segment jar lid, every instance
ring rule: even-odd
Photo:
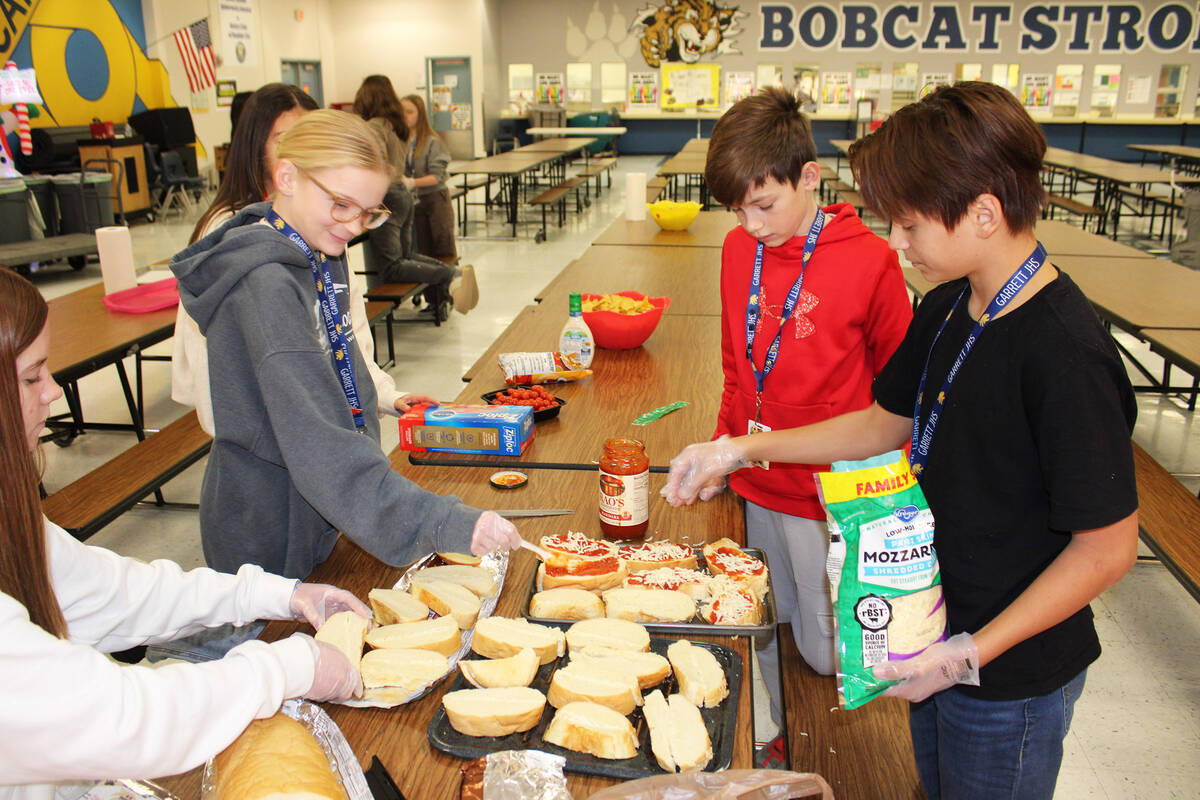
[[[493,473],[489,479],[490,483],[497,489],[514,489],[522,487],[528,482],[528,477],[525,473],[517,471],[507,470]]]

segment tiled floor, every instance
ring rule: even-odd
[[[1090,671],[1087,688],[1077,707],[1056,796],[1059,800],[1193,798],[1200,794],[1200,655],[1200,607],[1157,562],[1143,561],[1093,604],[1105,654]],[[565,229],[551,229],[548,242],[535,245],[530,228],[516,241],[461,241],[463,260],[476,266],[481,295],[480,305],[467,316],[456,315],[439,329],[427,324],[398,325],[396,343],[399,364],[391,370],[401,388],[451,399],[461,390],[460,375],[554,275],[587,247],[623,209],[624,172],[654,172],[657,157],[621,157],[612,185],[582,216],[569,215]],[[140,558],[170,557],[189,567],[202,564],[195,511],[145,507],[134,508],[89,541]],[[1135,439],[1195,492],[1200,486],[1200,428],[1180,400],[1142,395]],[[64,450],[47,444],[46,489],[52,492],[130,446],[130,434],[88,432]],[[135,260],[143,266],[168,257],[186,243],[192,220],[133,226]],[[80,388],[88,418],[120,420],[127,414],[114,371],[110,369],[84,379]],[[169,399],[169,364],[146,364],[147,425],[159,428],[186,410]],[[98,264],[77,273],[53,266],[33,277],[48,298],[100,280]],[[168,500],[197,501],[203,461],[166,486]],[[1157,359],[1129,336],[1122,340],[1157,371]],[[386,450],[395,444],[395,426],[384,425]],[[530,341],[528,349],[552,349],[554,341]],[[169,341],[151,352],[170,353]]]

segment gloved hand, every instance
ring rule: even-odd
[[[741,446],[725,434],[714,441],[691,444],[671,460],[669,476],[666,485],[659,493],[673,506],[693,503],[698,498],[707,500],[716,495],[723,484],[723,477],[739,469],[750,466]]]
[[[937,642],[915,657],[901,661],[889,661],[876,665],[872,671],[876,679],[900,681],[886,690],[885,695],[906,699],[912,702],[919,702],[955,684],[979,686],[979,658],[978,649],[971,634],[965,632],[954,635],[944,642]]]
[[[329,644],[317,641],[308,635],[297,633],[293,637],[302,637],[309,645],[314,657],[314,677],[312,685],[303,696],[310,700],[318,702],[347,700],[362,695],[362,682],[357,668],[351,665],[341,652]]]
[[[484,511],[475,524],[470,549],[473,555],[483,555],[494,550],[504,548],[512,551],[520,546],[521,538],[512,522],[491,511]]]
[[[370,609],[351,593],[330,585],[300,582],[294,589],[289,606],[294,618],[307,620],[315,630],[320,628],[331,615],[343,611],[352,611],[368,618],[372,617]]]

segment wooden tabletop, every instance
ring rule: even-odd
[[[627,128],[623,126],[566,126],[564,127],[530,127],[524,132],[532,136],[541,135],[561,135],[565,136],[572,135],[591,135],[595,136],[606,135],[620,135],[627,132]]]
[[[1127,330],[1146,328],[1200,329],[1200,273],[1161,259],[1066,256],[1052,257],[1053,263],[1068,273],[1104,318]]]
[[[687,229],[682,231],[665,231],[648,214],[643,221],[629,222],[623,213],[594,241],[593,245],[660,245],[721,248],[725,237],[738,224],[735,215],[725,210],[701,211]]]
[[[331,704],[322,705],[344,733],[364,769],[378,755],[405,797],[423,800],[458,800],[462,760],[434,750],[427,740],[428,725],[453,679],[443,680],[429,695],[414,703],[388,710],[357,709]],[[532,477],[526,488],[500,491],[486,483],[491,469],[412,467],[404,464],[403,453],[392,453],[393,464],[406,476],[439,493],[454,494],[477,507],[572,507],[580,510],[575,516],[520,519],[517,524],[523,536],[531,541],[570,529],[598,535],[599,525],[596,510],[598,490],[595,474],[568,471],[542,472]],[[744,525],[740,501],[729,493],[720,500],[679,509],[651,500],[650,529],[660,538],[692,543],[728,536],[744,542]],[[385,565],[342,536],[329,559],[317,567],[308,579],[341,586],[364,598],[371,588],[392,586],[403,570]],[[734,744],[733,768],[751,767],[753,732],[749,650],[749,638],[694,636],[692,640],[715,642],[732,648],[742,658],[743,678],[738,710],[737,737]],[[527,551],[515,551],[495,615],[519,616],[530,590],[537,561]],[[195,800],[199,795],[199,769],[162,782],[183,800]],[[617,781],[568,773],[568,785],[574,797],[582,798]],[[270,623],[261,638],[274,640],[305,628],[297,623]],[[664,476],[651,476],[651,497],[656,498]]]
[[[1200,161],[1200,147],[1196,147],[1181,145],[1130,144],[1126,146],[1134,151],[1156,153],[1172,157]]]
[[[665,176],[684,174],[696,174],[703,175],[705,170],[707,151],[702,152],[692,152],[684,153],[671,157],[658,168],[658,174]]]
[[[449,174],[469,174],[514,175],[520,174],[557,158],[562,153],[537,151],[531,152],[508,151],[497,155],[484,157],[467,161],[452,163],[448,168]]]
[[[573,152],[585,148],[598,140],[593,137],[561,137],[541,140],[516,148],[514,152],[522,153],[545,152],[563,154]]]
[[[1191,182],[1200,181],[1200,177],[1190,177],[1159,168],[1126,163],[1075,152],[1059,148],[1049,147],[1042,161],[1047,164],[1072,170],[1108,182],[1128,185],[1133,184],[1168,183],[1173,179],[1178,182]]]
[[[1077,226],[1061,220],[1038,220],[1035,229],[1035,234],[1045,247],[1051,260],[1061,256],[1072,255],[1154,259],[1154,256],[1136,248],[1114,241],[1107,237],[1084,230]]]
[[[1140,332],[1154,351],[1167,354],[1173,363],[1185,368],[1194,376],[1200,374],[1200,329],[1181,329],[1145,328]]]
[[[133,347],[144,348],[169,338],[173,333],[177,307],[144,314],[133,314],[111,311],[103,304],[104,288],[100,282],[48,301],[48,323],[51,335],[48,363],[52,375],[58,382],[70,382],[128,355]]]
[[[693,138],[688,140],[678,154],[706,154],[711,140],[707,138]]]

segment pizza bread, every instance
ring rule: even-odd
[[[763,605],[758,595],[746,584],[721,576],[711,582],[711,597],[701,605],[700,615],[708,622],[715,625],[761,625],[763,616]]]
[[[703,549],[705,561],[709,571],[713,576],[724,575],[732,579],[744,582],[761,598],[766,594],[768,582],[768,571],[766,565],[760,560],[747,554],[734,542],[726,537],[718,541],[706,544]]]
[[[619,558],[626,563],[629,572],[657,569],[661,567],[671,567],[695,569],[697,565],[696,552],[689,546],[667,541],[651,541],[640,544],[619,546]]]
[[[683,592],[697,602],[702,602],[708,599],[711,577],[695,569],[676,567],[661,567],[650,570],[631,572],[623,582],[623,586],[675,590]]]
[[[549,552],[589,559],[618,557],[618,546],[610,542],[591,538],[580,532],[567,531],[568,533],[543,536],[540,541],[541,547]]]
[[[564,587],[571,587],[594,591],[599,591],[620,586],[627,573],[624,563],[614,556],[597,559],[585,559],[561,556],[539,566],[537,572],[537,586],[542,590]]]

